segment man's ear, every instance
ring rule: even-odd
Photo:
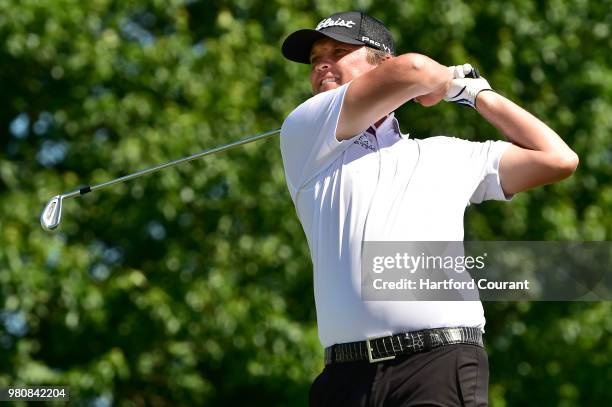
[[[382,59],[381,63],[387,62],[386,61],[394,58],[395,57],[390,54],[386,54],[384,58]]]

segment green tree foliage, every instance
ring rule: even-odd
[[[0,0],[0,387],[23,384],[70,385],[74,402],[84,405],[200,405],[204,404],[305,405],[310,382],[322,367],[322,351],[317,339],[308,248],[285,185],[277,140],[263,141],[65,202],[63,223],[55,235],[42,232],[37,217],[49,197],[281,126],[284,116],[309,95],[308,67],[283,61],[278,48],[286,35],[295,29],[312,26],[323,16],[342,9],[361,9],[389,23],[401,52],[421,52],[449,65],[468,61],[479,68],[497,90],[547,121],[577,152],[582,160],[577,174],[564,182],[517,195],[510,204],[488,203],[468,210],[466,238],[474,240],[610,240],[612,236],[612,142],[611,2],[517,0],[513,2],[426,0],[293,1],[95,0]],[[492,405],[602,405],[611,399],[612,307],[607,303],[486,303]],[[442,133],[477,140],[500,137],[476,112],[445,104],[426,109],[412,103],[397,112],[404,131],[418,138]]]

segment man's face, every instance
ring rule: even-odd
[[[367,52],[365,46],[361,45],[354,45],[340,42],[330,38],[324,38],[315,42],[311,50],[310,58],[311,64],[310,82],[314,94],[316,94],[336,88],[377,67],[368,63],[366,59]]]

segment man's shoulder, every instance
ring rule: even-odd
[[[470,141],[462,139],[456,137],[440,135],[441,136],[434,136],[423,139],[417,139],[421,147],[431,149],[448,149],[469,147],[471,145],[475,143],[475,142]]]
[[[420,152],[424,158],[428,158],[436,162],[452,161],[466,163],[475,163],[483,159],[494,159],[501,156],[510,143],[506,141],[498,140],[474,141],[467,140],[455,137],[443,136],[436,136],[425,139],[418,140]]]
[[[472,142],[452,136],[440,135],[438,136],[434,136],[423,139],[418,139],[421,144],[428,145],[436,146],[439,145],[454,145],[468,143]]]
[[[320,119],[321,114],[331,113],[329,107],[335,103],[341,103],[342,99],[337,96],[341,96],[347,87],[347,83],[339,87],[312,96],[303,102],[287,115],[283,123],[283,128],[287,129],[291,124],[300,126],[307,125],[313,121]]]
[[[483,142],[479,141],[473,141],[451,136],[446,136],[442,135],[440,136],[434,136],[423,139],[417,139],[422,147],[431,148],[438,148],[445,149],[443,148],[458,149],[468,149],[481,148],[497,141],[489,140]]]
[[[468,159],[478,152],[488,148],[488,142],[480,142],[472,141],[450,136],[435,136],[424,139],[418,139],[419,148],[424,159],[428,157],[437,162],[442,162],[448,160],[463,160]]]

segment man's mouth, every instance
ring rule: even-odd
[[[332,82],[335,83],[337,82],[337,79],[333,77],[331,78],[325,78],[321,80],[320,85],[321,86],[325,85],[324,84]]]

